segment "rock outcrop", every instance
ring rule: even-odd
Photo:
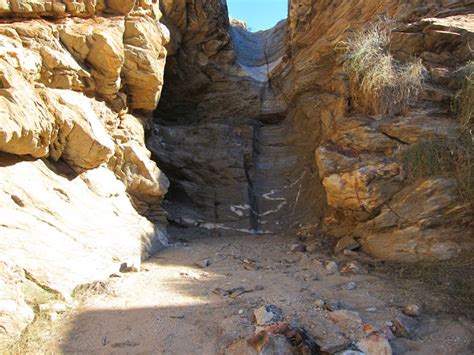
[[[472,59],[472,4],[468,1],[405,3],[381,1],[334,2],[290,0],[289,18],[268,31],[249,33],[238,22],[230,26],[222,1],[195,1],[185,9],[180,1],[168,1],[164,7],[171,33],[171,49],[166,70],[163,97],[155,114],[155,127],[148,143],[161,167],[166,171],[172,182],[166,207],[172,220],[180,224],[219,230],[250,231],[257,233],[271,233],[294,228],[313,229],[317,227],[338,238],[350,235],[360,239],[366,251],[381,258],[415,260],[427,258],[449,258],[472,246],[472,205],[457,198],[451,181],[440,184],[439,177],[429,177],[422,181],[409,181],[402,155],[412,144],[431,139],[456,139],[460,127],[449,108],[454,89],[449,83],[458,66]],[[344,54],[340,46],[354,32],[381,15],[395,20],[390,45],[391,54],[400,61],[415,56],[421,58],[427,76],[419,97],[403,114],[384,115],[381,103],[361,91],[344,70]],[[387,214],[396,215],[404,200],[403,218],[391,223],[384,222]],[[423,196],[430,196],[422,215],[415,201]],[[443,200],[438,209],[430,208],[428,204]]]
[[[159,204],[169,185],[167,178],[150,158],[151,154],[145,146],[145,130],[149,123],[148,115],[156,108],[161,92],[169,32],[161,22],[160,6],[151,1],[111,1],[0,1],[0,17],[4,17],[0,26],[0,235],[0,265],[7,265],[0,270],[2,294],[0,298],[0,333],[2,337],[15,338],[33,318],[33,313],[23,300],[22,289],[18,286],[24,272],[39,286],[68,299],[77,286],[106,278],[118,271],[123,263],[139,267],[140,261],[167,244],[164,213]],[[15,275],[7,270],[19,270]]]

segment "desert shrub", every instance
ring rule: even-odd
[[[420,59],[415,59],[411,62],[403,63],[395,59],[388,51],[393,23],[389,21],[383,20],[373,24],[361,31],[353,34],[343,45],[345,56],[344,69],[360,87],[362,91],[380,102],[382,114],[392,114],[398,110],[405,111],[410,103],[417,97],[422,87],[425,70]]]
[[[459,195],[463,200],[472,201],[474,198],[474,149],[473,138],[468,130],[463,130],[457,139],[437,139],[421,141],[411,145],[402,153],[402,157],[407,175],[407,179],[414,180],[420,178],[434,176],[451,176],[456,179]]]
[[[474,110],[474,61],[471,61],[456,71],[457,76],[460,82],[460,89],[456,93],[454,99],[453,97],[452,106],[453,110],[457,115],[462,125],[469,126],[473,124]]]

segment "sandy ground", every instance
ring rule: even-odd
[[[141,272],[119,274],[82,295],[81,302],[53,322],[42,323],[41,335],[35,339],[24,342],[21,352],[33,353],[136,354],[222,354],[236,340],[255,334],[253,311],[263,304],[274,304],[281,308],[286,321],[305,329],[321,347],[335,349],[341,344],[349,344],[354,335],[327,319],[329,311],[319,307],[322,299],[334,309],[343,309],[358,312],[364,323],[372,325],[376,329],[383,329],[400,314],[405,304],[423,303],[420,294],[398,289],[387,279],[367,273],[366,258],[359,256],[333,256],[322,253],[291,252],[289,247],[299,241],[287,237],[269,236],[241,236],[193,239],[183,235],[189,242],[182,242],[160,253],[143,264]],[[417,319],[416,331],[409,338],[395,338],[391,342],[395,354],[472,354],[474,350],[472,343],[474,328],[472,320],[435,314],[427,310]],[[354,274],[330,273],[324,268],[328,261],[336,261],[340,269],[357,259],[361,270]],[[246,293],[225,296],[223,291],[243,287]],[[346,289],[349,282],[355,282],[355,289]]]

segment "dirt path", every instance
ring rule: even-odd
[[[341,269],[358,256],[329,257],[322,254],[290,251],[291,245],[298,242],[287,238],[270,236],[237,236],[235,237],[197,239],[164,251],[143,264],[142,272],[121,274],[111,278],[103,285],[88,293],[81,304],[41,330],[40,341],[30,339],[24,346],[24,351],[33,353],[142,354],[221,354],[235,341],[255,334],[253,311],[262,305],[273,304],[281,308],[286,322],[304,328],[322,348],[333,351],[343,348],[360,335],[361,329],[353,331],[350,324],[335,324],[326,308],[356,311],[365,323],[377,330],[386,329],[388,324],[399,316],[404,305],[422,300],[412,299],[407,290],[398,290],[390,283],[368,273],[363,262],[357,262],[360,270],[354,273],[328,272],[325,267],[328,261],[335,260]],[[437,318],[425,311],[419,319],[410,338],[395,338],[391,342],[394,353],[431,354],[472,354],[473,323],[465,319]],[[232,295],[225,295],[225,290],[237,289]],[[321,300],[327,303],[322,307]]]

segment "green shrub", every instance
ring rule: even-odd
[[[438,139],[421,141],[411,145],[402,153],[402,157],[407,175],[407,179],[414,180],[420,178],[434,176],[451,176],[455,178],[457,182],[458,192],[463,200],[470,201],[474,199],[474,149],[473,138],[467,130],[463,130],[457,139]]]
[[[354,34],[344,43],[345,59],[344,69],[360,86],[362,92],[372,95],[374,99],[379,100],[381,107],[381,112],[385,114],[392,114],[398,111],[406,111],[410,102],[418,96],[423,83],[425,70],[420,59],[407,63],[402,63],[393,58],[388,49],[390,41],[392,23],[385,20],[372,24],[368,28]]]
[[[462,125],[469,126],[473,124],[474,110],[474,61],[470,61],[456,72],[459,78],[461,83],[461,87],[457,92],[452,102],[452,106],[453,110],[457,115]]]

